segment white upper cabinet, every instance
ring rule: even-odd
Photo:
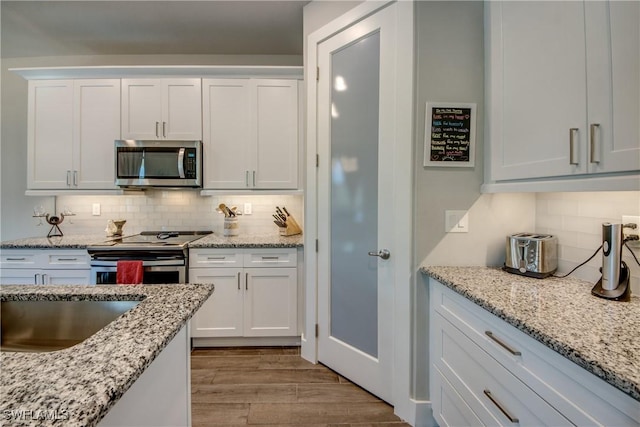
[[[205,167],[204,187],[212,189],[298,189],[299,134],[298,80],[254,79],[203,79],[203,136]]]
[[[173,78],[161,79],[122,79],[122,139],[153,140],[157,139],[178,140],[202,140],[201,79]]]
[[[487,139],[490,167],[489,182],[640,170],[640,37],[637,23],[640,18],[640,5],[636,2],[486,2],[486,41],[487,88],[486,95],[488,122]]]
[[[29,80],[28,112],[28,189],[114,189],[114,140],[120,138],[120,79],[89,79],[85,80]]]

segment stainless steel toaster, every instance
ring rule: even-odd
[[[517,233],[506,237],[506,254],[504,270],[513,273],[538,278],[544,278],[553,274],[557,268],[557,238],[553,235],[529,233]]]

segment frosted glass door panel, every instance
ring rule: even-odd
[[[367,252],[378,250],[378,153],[380,38],[377,32],[366,36],[332,54],[331,83],[331,213],[331,315],[331,336],[344,342],[374,357],[378,355],[378,258],[369,256]]]

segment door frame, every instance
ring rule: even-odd
[[[394,166],[396,171],[393,181],[395,220],[394,240],[396,267],[394,275],[394,291],[393,360],[392,364],[393,378],[392,402],[396,415],[414,425],[416,418],[416,402],[411,398],[412,378],[412,345],[411,341],[412,317],[411,291],[413,274],[412,268],[413,250],[413,195],[414,181],[413,164],[414,146],[413,141],[414,77],[414,1],[366,1],[309,35],[306,42],[307,52],[307,63],[304,70],[306,86],[306,143],[305,224],[304,245],[306,249],[305,262],[304,324],[301,336],[301,357],[317,364],[317,348],[316,327],[318,320],[318,289],[317,285],[318,275],[317,250],[328,250],[318,239],[317,211],[318,207],[317,158],[318,149],[317,132],[317,65],[318,44],[383,8],[397,7],[397,41],[399,48],[395,50],[396,81],[395,136]],[[320,163],[328,159],[319,159]]]

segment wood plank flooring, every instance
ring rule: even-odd
[[[192,427],[255,425],[315,427],[409,427],[393,414],[393,408],[324,366],[311,364],[300,357],[298,347],[248,348],[230,348],[194,349],[191,354],[192,393]]]

